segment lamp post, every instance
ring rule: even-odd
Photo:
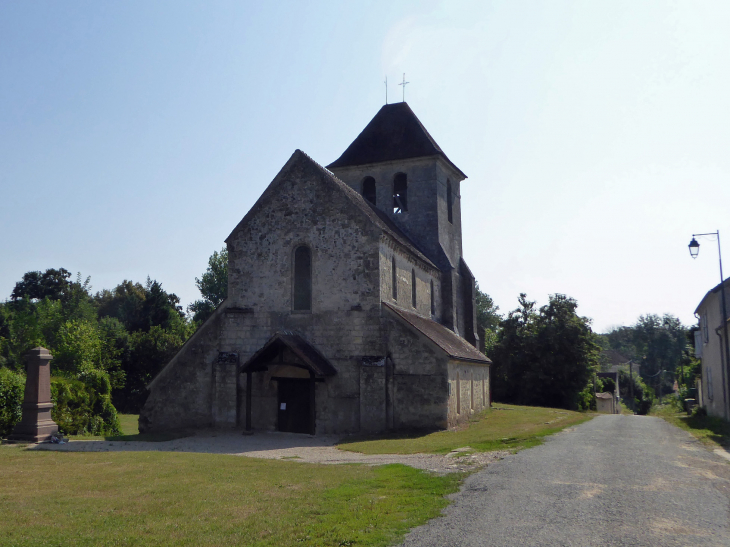
[[[693,259],[698,256],[700,245],[695,238],[698,236],[716,236],[718,246],[718,250],[720,274],[720,283],[722,316],[722,322],[725,356],[725,364],[721,367],[723,379],[723,395],[725,399],[725,416],[728,420],[728,403],[726,387],[726,367],[730,372],[730,345],[728,339],[728,321],[725,292],[721,253],[719,229],[715,232],[698,234],[692,234],[692,239],[688,246],[691,255]]]

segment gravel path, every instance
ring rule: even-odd
[[[245,436],[239,432],[201,431],[192,436],[165,442],[147,442],[74,440],[62,445],[44,443],[36,445],[32,449],[41,450],[100,452],[117,451],[155,451],[211,453],[270,459],[280,459],[310,463],[329,464],[360,463],[370,465],[380,465],[398,463],[440,474],[477,469],[507,456],[509,452],[470,453],[469,447],[460,448],[447,455],[422,454],[404,455],[368,455],[340,450],[334,446],[340,438],[333,436],[314,436],[287,433],[263,432]]]
[[[544,445],[512,455],[469,477],[442,517],[412,531],[403,546],[614,546],[730,546],[730,466],[726,460],[704,448],[687,433],[658,418],[635,416],[607,416],[599,417],[549,438]]]

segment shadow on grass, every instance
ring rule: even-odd
[[[717,417],[701,416],[683,416],[678,418],[690,431],[701,432],[704,437],[726,448],[730,448],[730,423]]]

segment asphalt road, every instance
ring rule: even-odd
[[[553,436],[543,445],[510,456],[469,477],[443,516],[415,529],[406,537],[405,546],[609,546],[730,546],[730,463],[706,449],[688,434],[658,418],[637,416],[605,415]]]

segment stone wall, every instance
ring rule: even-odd
[[[139,427],[141,432],[174,430],[192,428],[208,427],[214,424],[213,415],[213,363],[218,359],[221,328],[225,318],[226,302],[223,302],[210,318],[196,332],[150,384],[150,393],[140,414]]]
[[[390,216],[397,225],[431,257],[439,256],[441,247],[446,253],[453,266],[457,266],[462,253],[461,228],[460,183],[462,176],[440,157],[428,157],[360,166],[339,168],[332,170],[340,179],[361,194],[363,181],[367,177],[373,177],[376,182],[376,206]],[[408,210],[398,214],[393,212],[393,181],[397,173],[406,173],[408,182]],[[453,198],[453,223],[448,223],[446,194],[447,180],[451,182]]]
[[[489,406],[490,381],[489,374],[490,369],[488,365],[478,364],[457,360],[451,360],[448,364],[448,390],[449,394],[448,407],[448,426],[453,427],[469,419],[473,414],[482,410]]]
[[[447,404],[448,396],[447,369],[448,357],[428,339],[392,318],[384,318],[384,324],[387,340],[387,350],[393,364],[393,424],[395,429],[434,429],[447,427]]]
[[[409,254],[405,252],[388,238],[383,238],[379,250],[380,272],[380,299],[400,307],[414,311],[420,315],[440,321],[442,307],[440,271],[416,259]],[[397,287],[397,298],[393,298],[392,269],[393,258],[395,258]],[[412,270],[416,275],[416,307],[412,307]],[[431,315],[431,289],[433,281],[435,315]]]

